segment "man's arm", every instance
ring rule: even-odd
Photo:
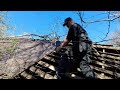
[[[74,32],[73,29],[73,27],[71,27],[68,32],[67,36],[63,43],[62,42],[61,47],[64,47],[65,46],[72,40]]]
[[[67,45],[70,41],[69,42],[66,38],[63,43],[57,48],[56,47],[56,52],[59,52],[61,48]]]
[[[63,43],[62,42],[61,47],[63,47],[67,45],[70,41],[67,39],[65,39]]]

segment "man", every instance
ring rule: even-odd
[[[79,64],[79,67],[81,71],[85,77],[85,78],[92,79],[96,77],[94,73],[89,64],[91,61],[91,59],[89,57],[89,53],[91,53],[91,46],[92,42],[91,41],[88,37],[88,35],[86,31],[78,24],[73,21],[72,18],[69,17],[65,19],[64,22],[63,26],[65,26],[69,29],[66,39],[64,41],[60,46],[61,48],[65,46],[71,41],[72,41],[73,47],[72,45],[72,50],[71,50],[73,55],[74,61],[75,59],[76,64]],[[68,53],[63,55],[62,55],[61,59],[59,63],[58,70],[57,68],[57,73],[58,79],[66,79],[66,78],[65,74],[67,69],[71,68],[68,61]]]

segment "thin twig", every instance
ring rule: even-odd
[[[108,36],[110,29],[110,21],[108,21],[108,33],[107,31],[105,38],[104,36],[103,40],[106,39],[107,35]],[[108,19],[110,19],[110,10],[108,13]]]

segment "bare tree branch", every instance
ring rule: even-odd
[[[96,43],[105,42],[115,40],[119,39],[118,40],[120,39],[120,38],[112,38],[114,39],[109,39],[105,40],[105,39],[98,42],[93,42]]]
[[[119,18],[120,18],[120,16],[117,16],[117,17],[110,19],[99,20],[88,22],[85,23],[89,24],[98,22],[109,21],[113,21]]]
[[[108,21],[108,32],[106,34],[105,38],[103,38],[103,40],[106,39],[107,35],[108,36],[110,29],[110,21]],[[108,13],[108,19],[110,19],[110,10]]]
[[[118,14],[112,14],[117,17],[111,18],[110,17],[110,10],[109,13],[109,18],[108,19],[98,20],[88,22],[84,21],[82,15],[81,17],[81,12],[79,10],[77,14],[79,15],[80,19],[83,23],[90,24],[98,22],[102,22],[105,21],[103,22],[108,21],[113,21],[119,18],[120,18],[120,15]]]
[[[106,40],[106,38],[107,38],[110,31],[111,26],[111,22],[116,21],[114,20],[119,20],[120,16],[120,12],[118,11],[108,11],[104,13],[100,14],[102,13],[98,14],[97,13],[96,18],[97,16],[98,15],[106,14],[103,16],[107,15],[107,18],[102,19],[102,18],[98,20],[89,21],[85,21],[85,17],[84,19],[82,15],[83,12],[79,11],[77,11],[77,15],[79,16],[82,26],[84,23],[84,27],[86,25],[87,26],[91,24],[102,22],[108,22],[108,26],[107,33],[106,33],[104,38],[97,42],[95,43],[98,43],[108,41],[113,39]],[[114,41],[118,43],[117,41],[119,40],[115,41],[114,39]],[[95,17],[95,16],[91,16],[94,17]],[[115,39],[116,39],[116,38],[115,37]]]

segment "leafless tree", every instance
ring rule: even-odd
[[[89,25],[102,22],[103,24],[105,21],[105,24],[108,24],[107,34],[106,32],[105,37],[100,40],[100,41],[94,43],[98,43],[108,41],[114,39],[112,38],[108,38],[108,34],[110,33],[111,23],[113,23],[117,21],[119,21],[120,23],[120,11],[105,11],[101,12],[98,14],[94,16],[89,17],[85,17],[85,11],[79,11],[75,12],[79,17],[81,24],[83,27],[87,27]],[[96,19],[91,20],[90,18],[99,17],[97,16],[102,15],[105,17]],[[117,36],[116,38],[118,38]]]
[[[54,17],[54,19],[50,25],[50,33],[51,31],[50,39],[55,42],[55,41],[59,41],[61,37],[65,36],[66,35],[61,35],[60,33],[62,29],[61,26],[63,23],[60,17]]]
[[[112,39],[107,43],[109,43],[116,46],[120,46],[120,30],[116,30],[112,32],[111,32],[109,36],[108,35],[109,39]]]
[[[6,18],[7,16],[7,12],[3,11],[0,11],[0,37],[6,36],[8,28],[9,28],[9,24],[8,26]]]

